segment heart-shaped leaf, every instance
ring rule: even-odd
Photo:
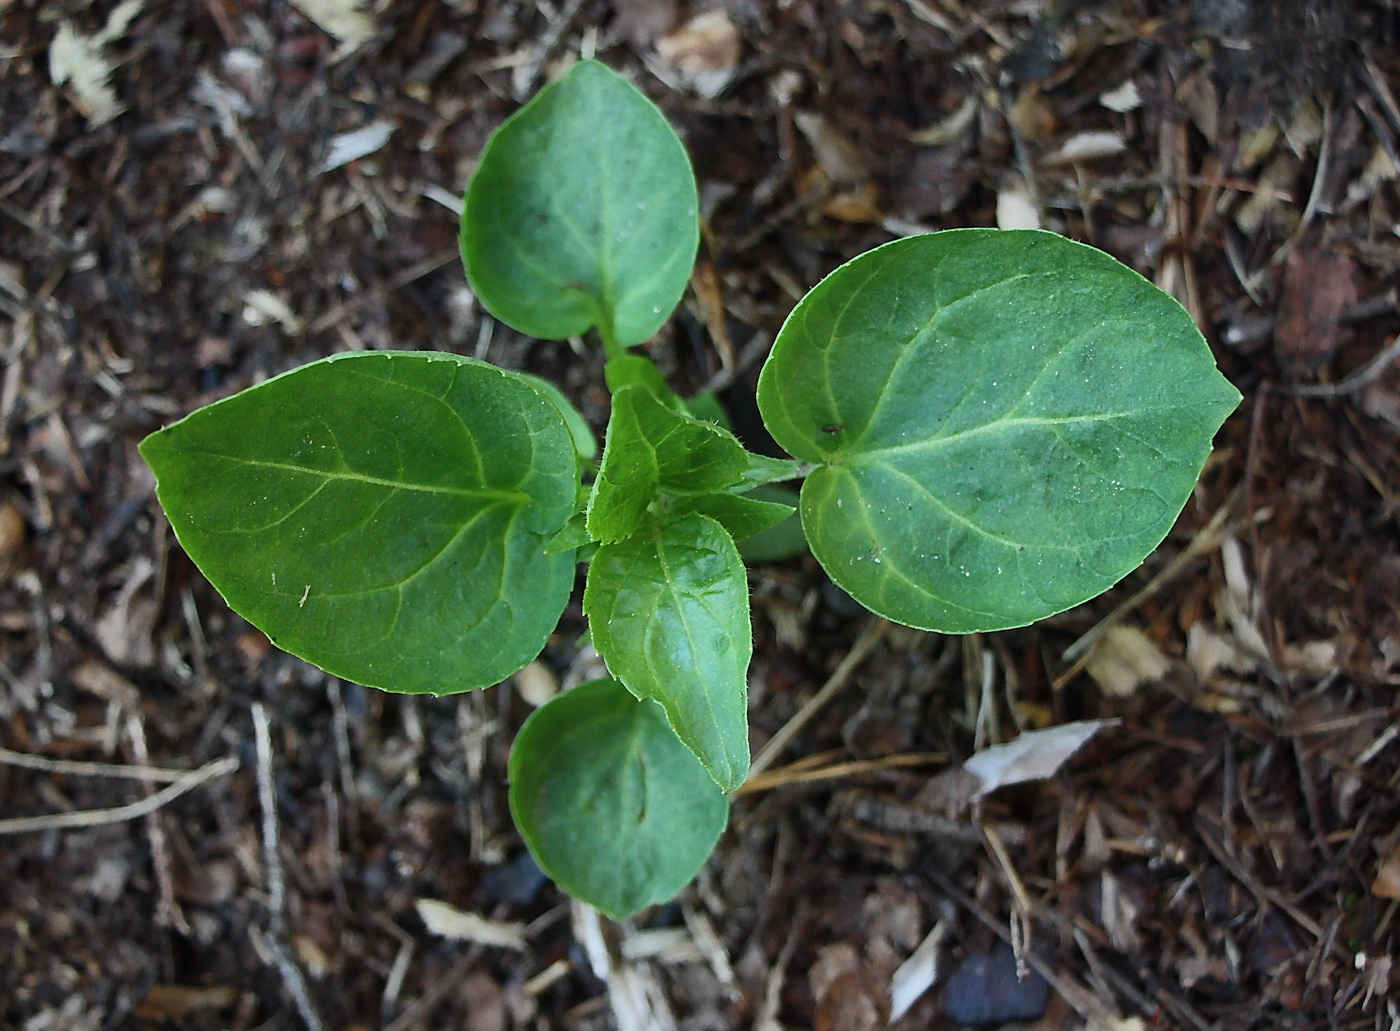
[[[586,527],[594,539],[607,543],[625,538],[639,527],[656,492],[691,495],[719,492],[742,481],[754,456],[750,456],[733,435],[713,424],[687,416],[668,407],[647,388],[636,384],[622,387],[614,394],[601,465],[588,506]]]
[[[583,61],[540,93],[496,130],[484,150],[466,196],[460,234],[464,264],[477,295],[493,315],[525,334],[552,340],[578,335],[595,325],[607,342],[628,347],[652,336],[673,312],[688,282],[698,246],[698,203],[694,176],[684,148],[665,118],[641,92],[598,61]]]
[[[583,605],[594,644],[612,672],[636,697],[658,700],[677,736],[694,752],[724,792],[735,790],[746,778],[749,764],[746,674],[752,648],[747,579],[734,542],[717,521],[693,513],[677,520],[651,524],[629,539],[599,547],[589,569]]]
[[[1220,375],[1204,340],[1181,305],[1115,260],[1092,248],[1040,231],[955,230],[893,242],[858,257],[833,272],[802,300],[784,324],[759,381],[759,406],[775,439],[796,458],[820,464],[801,490],[801,518],[811,549],[833,580],[874,612],[908,625],[952,633],[1021,626],[1098,595],[1138,565],[1166,535],[1195,484],[1217,429],[1239,401],[1239,393]]]
[[[573,552],[545,555],[544,545],[574,513],[579,474],[573,441],[555,405],[518,376],[469,359],[441,353],[358,352],[306,365],[207,407],[145,439],[140,450],[157,475],[158,495],[182,546],[233,608],[283,648],[347,680],[396,691],[446,693],[496,684],[538,654],[567,601],[575,573]]]
[[[509,804],[515,823],[540,868],[568,892],[616,919],[624,919],[648,905],[670,899],[694,877],[710,855],[728,820],[726,799],[693,754],[676,738],[657,704],[635,698],[616,681],[605,679],[586,683],[555,697],[530,716],[517,736],[509,760]]]

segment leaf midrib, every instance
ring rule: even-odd
[[[330,480],[344,480],[393,489],[528,504],[532,499],[525,491],[483,487],[456,487],[406,482],[349,471],[327,471],[281,462],[259,459],[248,459],[221,453],[178,448],[178,454],[221,460],[245,466],[273,469]]]
[[[889,455],[930,451],[958,442],[1019,427],[1049,427],[1135,418],[1153,413],[1181,411],[1190,406],[1180,405],[1164,405],[1136,409],[1130,411],[1055,417],[1014,416],[998,418],[968,429],[945,435],[926,438],[903,444],[894,444],[871,449],[851,449],[852,453],[844,454],[839,452],[827,458],[828,464],[858,465],[873,464],[869,460],[882,458]]]

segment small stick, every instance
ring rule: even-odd
[[[1359,369],[1336,384],[1270,384],[1268,388],[1278,393],[1304,397],[1333,398],[1349,395],[1367,386],[1381,375],[1389,364],[1400,354],[1400,335],[1387,347]]]
[[[848,777],[881,770],[930,765],[947,760],[943,753],[912,753],[908,754],[894,754],[871,760],[856,760],[815,767],[799,762],[757,775],[752,775],[733,794],[737,796],[769,790],[794,784],[817,782]]]
[[[269,722],[264,706],[256,701],[252,706],[257,764],[257,779],[262,817],[262,842],[268,881],[268,905],[272,928],[280,932],[283,921],[285,901],[285,883],[279,853],[279,840],[272,769],[272,759]]]
[[[252,928],[251,933],[256,936],[257,943],[270,955],[297,1010],[308,1031],[323,1031],[324,1027],[313,1005],[304,976],[285,946],[271,934]]]
[[[381,1024],[390,1024],[395,1007],[413,956],[414,946],[412,940],[401,943],[385,983],[380,1006],[380,1014]]]
[[[1173,558],[1143,587],[1123,602],[1066,649],[1060,657],[1066,661],[1074,661],[1074,665],[1054,680],[1054,688],[1059,689],[1083,668],[1083,661],[1089,649],[1108,629],[1117,624],[1128,614],[1185,571],[1186,567],[1202,553],[1217,544],[1222,529],[1234,506],[1233,496],[1211,518],[1178,555]]]
[[[159,811],[147,815],[146,819],[158,889],[158,902],[157,922],[174,928],[184,935],[189,936],[190,927],[175,897],[174,880],[169,857],[169,851]],[[149,758],[143,722],[139,714],[132,714],[127,721],[128,734],[135,758],[145,766]],[[148,792],[152,782],[146,781]]]
[[[868,624],[849,652],[826,682],[770,740],[755,758],[749,773],[750,780],[768,768],[796,734],[839,692],[854,671],[884,634],[890,624],[885,619],[876,619]]]
[[[484,950],[478,945],[472,945],[459,961],[441,976],[393,1022],[385,1027],[384,1031],[407,1031],[418,1026],[461,982],[479,961],[480,953]]]
[[[1090,1026],[1103,1026],[1110,1014],[1108,1005],[1067,975],[1062,975],[1033,950],[1025,955],[1026,964],[1059,992],[1062,999],[1079,1013]],[[1013,930],[998,920],[977,902],[956,886],[944,872],[932,863],[924,863],[921,869],[948,898],[968,911],[1003,941],[1014,946]]]
[[[584,0],[568,0],[567,6],[551,21],[541,41],[526,66],[527,71],[523,78],[523,87],[526,93],[533,92],[539,80],[543,67],[554,55],[564,41],[565,36],[579,15],[584,5]]]
[[[240,763],[236,757],[228,756],[210,763],[184,775],[160,791],[134,803],[113,808],[0,820],[0,835],[7,835],[108,825],[139,818],[154,812],[173,800],[209,780],[237,769]]]
[[[60,775],[88,775],[140,780],[149,782],[172,783],[188,776],[193,771],[165,769],[146,766],[57,759],[48,757],[22,753],[0,748],[0,763]]]

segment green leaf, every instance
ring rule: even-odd
[[[771,527],[738,542],[738,550],[745,563],[761,563],[782,561],[805,553],[809,550],[799,517],[794,508],[788,516]],[[751,499],[780,504],[787,509],[800,503],[798,492],[788,488],[776,486],[760,486],[745,496]]]
[[[700,420],[713,423],[733,433],[733,425],[718,396],[714,392],[703,391],[694,395],[683,402],[687,413]]]
[[[546,544],[544,550],[548,555],[567,551],[571,552],[584,547],[591,543],[592,539],[587,532],[584,514],[580,511],[570,518],[558,532]]]
[[[638,354],[629,353],[608,361],[604,369],[605,382],[610,392],[615,394],[627,386],[634,385],[646,388],[668,407],[680,412],[685,412],[685,403],[669,389],[660,370],[650,359]]]
[[[233,608],[285,649],[343,678],[388,690],[442,694],[496,684],[538,655],[568,599],[574,576],[573,554],[544,555],[543,546],[574,512],[579,477],[573,442],[556,408],[522,378],[469,359],[441,353],[358,352],[309,364],[207,407],[143,440],[141,452],[156,474],[158,495],[182,546]]]
[[[614,396],[602,461],[587,511],[587,527],[593,538],[605,543],[621,540],[639,528],[657,491],[673,494],[703,494],[722,490],[740,482],[749,466],[749,456],[733,436],[716,426],[673,411],[642,385],[623,386]]]
[[[748,464],[739,482],[730,488],[734,493],[745,494],[760,486],[799,478],[803,474],[796,461],[775,458],[750,452],[746,454]]]
[[[1167,533],[1195,484],[1217,429],[1239,401],[1239,393],[1218,373],[1204,339],[1179,304],[1114,259],[1092,248],[1040,231],[956,230],[897,241],[864,254],[836,270],[801,301],[781,329],[759,383],[759,406],[776,440],[796,458],[820,464],[802,487],[801,518],[813,552],[835,582],[879,615],[917,627],[955,633],[1021,626],[1098,595],[1140,564]]]
[[[795,514],[796,493],[788,492],[792,498],[792,504],[758,499],[751,495],[715,494],[677,499],[667,512],[666,517],[671,520],[694,512],[716,519],[737,542],[753,536],[777,525]]]
[[[519,372],[515,374],[524,379],[541,392],[555,405],[564,421],[574,442],[576,452],[581,460],[588,462],[596,458],[599,450],[597,440],[584,417],[560,389],[546,378],[528,372]]]
[[[657,108],[627,81],[597,61],[582,61],[496,129],[485,148],[465,199],[461,230],[462,257],[475,292],[492,314],[519,331],[539,338],[562,339],[596,326],[605,340],[624,347],[647,340],[666,321],[684,293],[698,248],[698,200],[693,170],[680,140]]]
[[[696,875],[710,855],[728,820],[727,801],[692,753],[677,739],[656,703],[636,699],[613,679],[588,682],[555,697],[530,716],[517,736],[509,760],[509,804],[515,823],[540,868],[567,892],[616,919],[627,918],[648,905],[671,899]]]
[[[583,604],[595,645],[611,671],[635,696],[659,701],[675,733],[696,755],[722,789],[731,792],[745,780],[749,766],[746,675],[752,647],[746,574],[732,539],[717,521],[694,513],[676,521],[654,524],[628,540],[599,547],[589,571]]]

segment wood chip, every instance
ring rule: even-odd
[[[252,289],[244,298],[245,306],[242,315],[244,321],[249,325],[258,326],[273,322],[281,324],[289,333],[296,334],[301,332],[302,322],[284,299],[266,289]]]
[[[478,914],[462,910],[440,900],[420,899],[415,904],[415,908],[430,933],[454,940],[470,941],[482,945],[524,951],[527,947],[523,924],[493,921]]]
[[[386,120],[378,120],[358,129],[336,135],[331,139],[330,150],[318,171],[323,173],[336,169],[374,153],[382,148],[389,140],[395,129],[394,123]]]
[[[1003,229],[1041,229],[1040,216],[1028,193],[1023,187],[1015,186],[998,191],[996,206],[996,217],[997,227]]]
[[[293,6],[325,32],[349,47],[357,46],[372,37],[375,31],[372,19],[364,9],[361,0],[292,0]]]
[[[1129,697],[1144,685],[1162,679],[1170,669],[1170,663],[1153,641],[1138,628],[1127,625],[1118,625],[1109,628],[1091,650],[1086,665],[1086,670],[1106,694],[1115,697]]]
[[[560,689],[558,679],[550,668],[537,660],[528,664],[513,676],[512,681],[521,698],[534,708],[538,708],[556,695]]]
[[[1050,167],[1089,163],[1122,154],[1127,148],[1127,143],[1120,133],[1109,131],[1085,131],[1070,137],[1053,153],[1045,159],[1045,164]]]
[[[1141,94],[1134,80],[1127,80],[1118,86],[1100,95],[1099,101],[1104,107],[1117,113],[1125,113],[1136,109],[1141,106],[1142,100]]]
[[[92,125],[101,125],[112,120],[123,110],[108,82],[115,65],[104,56],[104,48],[121,37],[144,5],[144,0],[125,0],[112,10],[103,28],[93,36],[80,33],[70,21],[61,23],[49,48],[49,75],[54,85],[71,87],[73,103]]]
[[[722,10],[703,12],[657,43],[657,55],[661,62],[672,70],[689,89],[702,96],[717,97],[731,81],[737,69],[741,53],[741,39],[737,28]]]
[[[0,502],[0,581],[9,582],[25,564],[27,529],[24,518],[17,505],[10,501]]]
[[[940,948],[947,931],[947,925],[939,920],[916,949],[895,972],[890,982],[890,1006],[889,1023],[893,1023],[903,1016],[923,994],[937,982],[940,969]]]
[[[1258,661],[1246,651],[1234,637],[1215,630],[1203,623],[1196,623],[1189,629],[1186,652],[1186,660],[1203,684],[1219,672],[1226,671],[1243,674],[1253,672],[1259,665]]]
[[[1400,843],[1398,843],[1388,856],[1380,865],[1371,886],[1372,893],[1385,898],[1394,899],[1400,899]]]
[[[794,122],[810,144],[816,164],[834,186],[853,186],[869,178],[869,167],[855,144],[822,115],[814,112],[801,111],[794,114]]]
[[[144,1020],[165,1020],[180,1021],[204,1010],[228,1008],[239,999],[239,992],[231,986],[217,986],[201,987],[173,984],[153,985],[144,999],[134,1010],[135,1015]]]

